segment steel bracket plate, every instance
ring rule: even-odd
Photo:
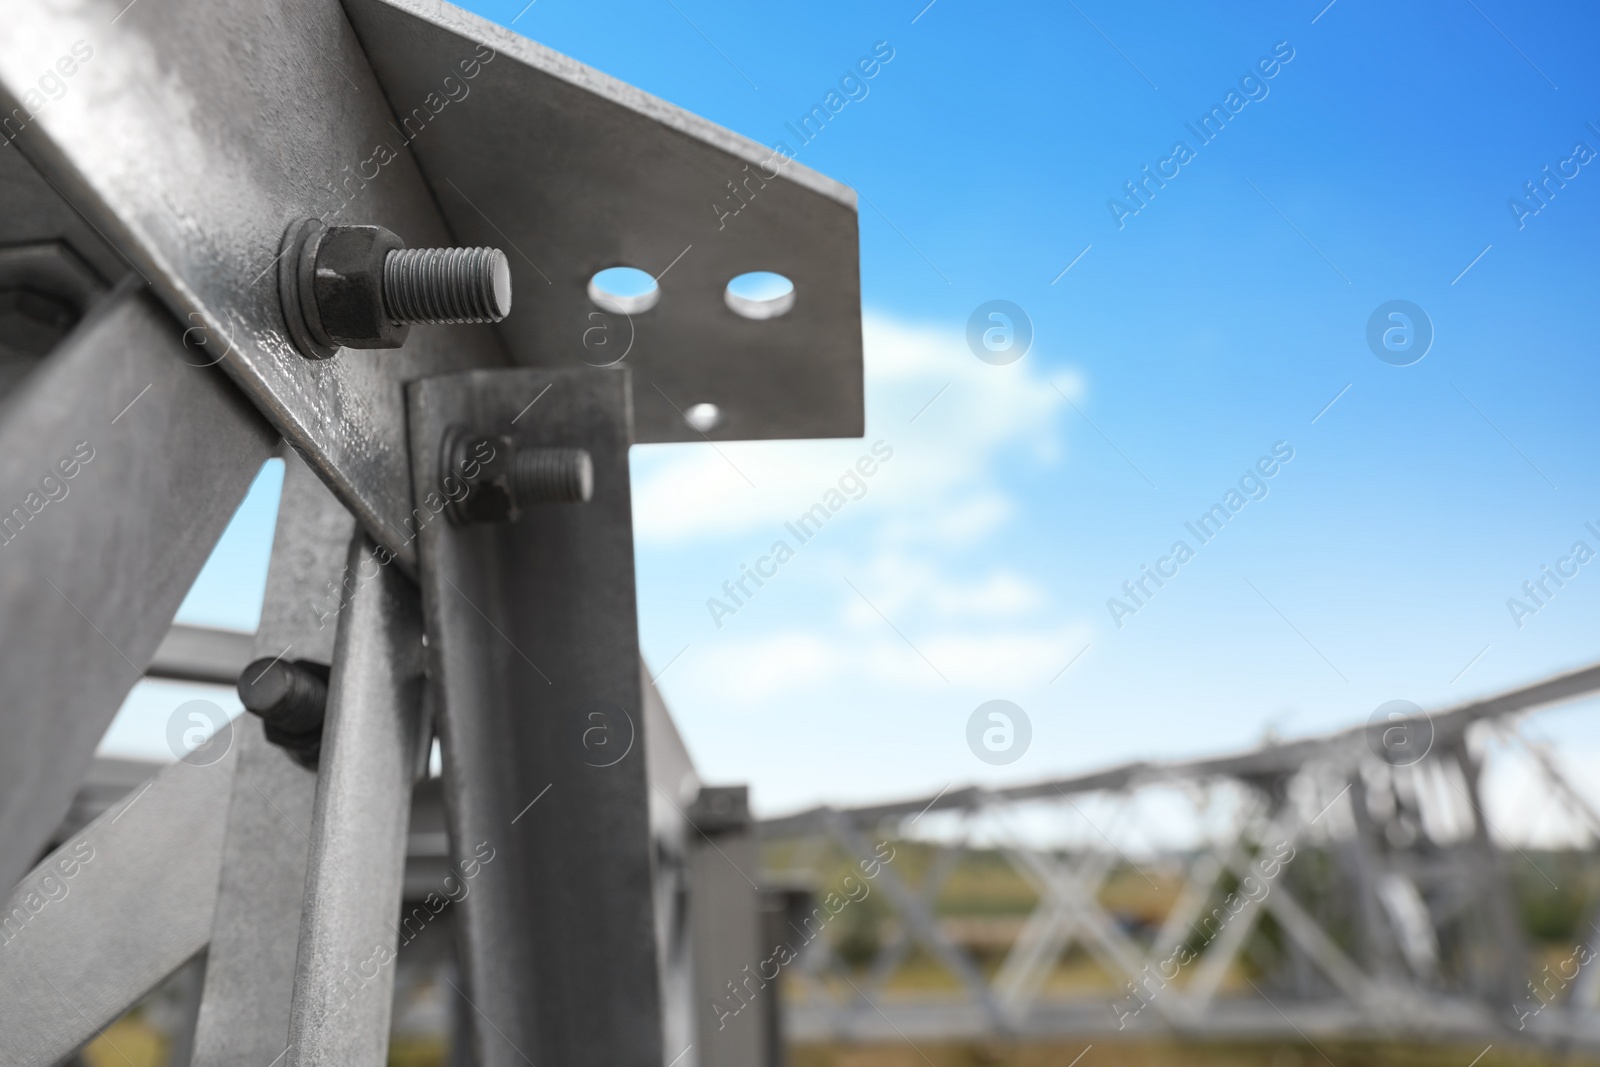
[[[452,230],[466,243],[502,246],[516,275],[515,311],[497,328],[517,363],[543,367],[604,366],[620,361],[633,370],[635,437],[640,442],[702,440],[683,415],[693,404],[713,403],[722,419],[705,433],[716,440],[860,436],[863,431],[863,386],[856,197],[852,190],[758,144],[451,5],[428,0],[345,0],[346,9]],[[795,303],[783,316],[755,321],[734,312],[723,299],[729,279],[754,270],[781,273],[795,284]],[[633,266],[660,278],[656,306],[630,315],[602,310],[589,298],[588,283],[597,270]]]

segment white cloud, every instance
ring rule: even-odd
[[[676,693],[691,694],[696,705],[756,712],[779,700],[803,696],[833,708],[914,704],[934,696],[956,695],[973,704],[994,696],[998,685],[1013,693],[1045,685],[1085,645],[1091,633],[1085,625],[1068,623],[1036,628],[943,628],[901,636],[868,607],[862,611],[848,610],[844,626],[810,629],[801,627],[695,644],[672,671],[668,687]]]
[[[745,762],[780,728],[873,736],[896,718],[964,715],[987,699],[1058,700],[1049,684],[1090,639],[1091,627],[1060,612],[1043,577],[1023,572],[1012,555],[989,550],[1021,512],[1015,493],[1066,454],[1060,427],[1066,396],[1079,403],[1083,383],[1069,370],[1046,377],[1041,351],[1004,368],[975,359],[961,331],[871,315],[865,317],[867,432],[863,440],[648,446],[633,451],[635,531],[643,565],[667,570],[685,562],[738,581],[741,562],[753,564],[780,537],[796,551],[775,578],[749,590],[713,631],[698,611],[694,633],[675,625],[669,643],[687,649],[660,682],[694,749]],[[865,494],[851,500],[803,544],[786,527],[816,503],[879,441],[894,452],[866,481]],[[761,780],[788,773],[781,756]],[[742,717],[735,741],[722,715]],[[718,723],[716,736],[695,733],[697,723]],[[954,727],[947,740],[965,752],[964,736]],[[726,596],[717,587],[699,595]]]
[[[913,618],[943,622],[973,622],[1015,618],[1034,614],[1048,599],[1038,584],[1010,570],[996,569],[974,580],[950,577],[943,566],[926,554],[910,554],[892,549],[881,551],[863,567],[857,567],[853,580],[872,604],[894,618]],[[846,619],[855,619],[872,610],[858,596],[846,602]]]
[[[898,531],[956,540],[978,538],[993,530],[1014,510],[996,470],[1003,457],[1035,463],[1051,463],[1062,451],[1053,429],[1063,394],[1076,400],[1084,388],[1073,371],[1044,378],[1038,352],[1010,366],[996,367],[973,358],[960,331],[905,322],[870,312],[864,317],[867,423],[866,439],[637,446],[633,452],[635,536],[642,547],[667,547],[688,542],[735,538],[767,527],[775,532],[820,499],[880,439],[895,453],[869,481],[866,496],[847,510],[894,515]]]

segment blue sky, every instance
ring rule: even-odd
[[[1596,13],[1573,3],[1528,11],[1501,0],[1379,5],[1366,0],[1212,4],[885,2],[727,7],[702,0],[469,4],[478,13],[767,145],[882,41],[895,57],[797,158],[859,190],[869,433],[864,441],[725,445],[735,469],[704,445],[642,446],[633,452],[642,647],[707,779],[750,782],[760,810],[1079,770],[1128,757],[1181,757],[1357,723],[1390,698],[1436,707],[1591,662],[1600,646],[1600,561],[1587,565],[1518,629],[1506,602],[1581,539],[1600,551],[1594,408],[1600,163],[1577,163],[1575,143],[1600,152],[1600,71],[1593,62]],[[266,476],[180,617],[250,628],[264,570],[274,481]],[[878,440],[894,450],[854,499],[747,604],[716,626],[705,605]],[[1030,751],[1010,767],[983,765],[966,749],[965,722],[978,703],[998,697],[1021,705],[1034,725]],[[976,360],[964,336],[973,309],[995,298],[1019,304],[1033,325],[1032,349],[1006,367]],[[1435,334],[1426,357],[1404,368],[1379,361],[1365,340],[1369,315],[1396,298],[1421,306]],[[1294,457],[1204,546],[1184,530],[1281,441]],[[1185,537],[1196,554],[1119,628],[1105,603]],[[1122,192],[1182,140],[1193,154],[1140,206]],[[1577,173],[1519,221],[1507,202],[1567,160]],[[1570,753],[1600,751],[1589,715],[1558,714],[1548,724]],[[1238,111],[1208,144],[1187,129],[1233,90]]]

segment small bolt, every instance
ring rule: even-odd
[[[518,505],[536,502],[589,502],[593,492],[593,466],[590,454],[582,448],[522,446],[516,449],[512,471],[513,495]]]
[[[514,521],[524,507],[538,503],[583,503],[592,499],[594,482],[593,461],[587,449],[517,444],[511,437],[474,434],[460,426],[447,430],[441,454],[441,494],[450,501],[448,512],[456,524]]]
[[[501,251],[491,248],[440,248],[408,249],[396,235],[380,226],[328,226],[313,218],[293,224],[286,232],[279,260],[280,297],[289,334],[297,348],[309,358],[328,359],[342,347],[365,349],[401,347],[412,324],[499,323],[512,307],[509,262]]]
[[[314,767],[320,754],[321,736],[328,694],[328,668],[312,662],[262,658],[250,663],[241,674],[237,684],[237,692],[245,709],[263,720],[267,739],[285,749],[305,766]]]

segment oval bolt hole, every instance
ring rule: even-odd
[[[634,315],[650,310],[658,303],[661,292],[656,280],[645,271],[629,267],[612,267],[598,272],[589,281],[587,291],[592,302],[603,310],[626,315]]]
[[[727,306],[737,314],[748,319],[761,320],[779,317],[791,310],[795,301],[795,288],[791,280],[781,274],[765,271],[740,274],[728,283],[724,295]]]
[[[685,420],[691,428],[704,433],[718,426],[722,420],[722,413],[717,405],[707,402],[701,402],[690,406],[684,413]]]

